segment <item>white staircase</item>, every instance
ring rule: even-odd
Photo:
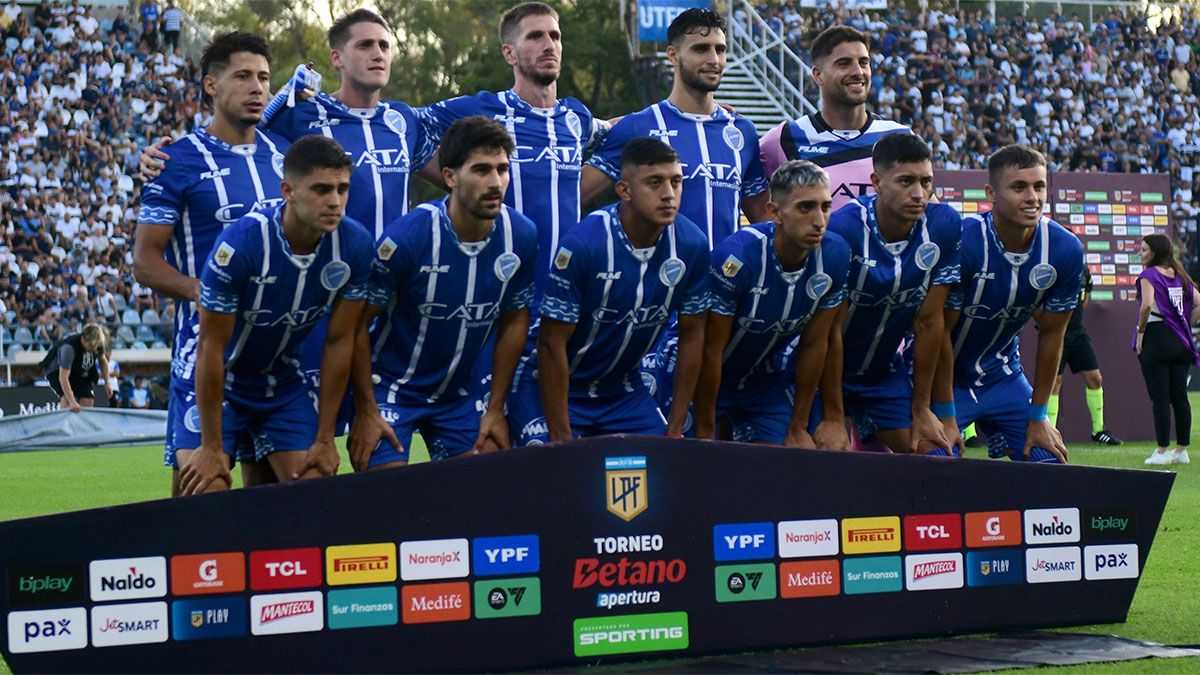
[[[720,87],[716,93],[716,101],[730,106],[753,122],[760,135],[786,119],[792,119],[799,115],[791,115],[778,101],[764,95],[762,82],[740,62],[726,66]]]

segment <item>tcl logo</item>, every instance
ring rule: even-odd
[[[271,590],[314,587],[319,586],[322,580],[322,557],[320,548],[286,549],[250,552],[250,582],[252,590]]]
[[[965,514],[965,534],[967,547],[988,547],[1020,545],[1023,541],[1021,512],[1013,511],[974,512]]]
[[[930,515],[907,516],[903,519],[904,527],[904,542],[906,550],[942,550],[957,549],[962,546],[962,529],[959,514],[934,514]]]
[[[173,595],[187,595],[238,592],[245,590],[245,555],[239,552],[175,556],[171,558],[171,587]]]

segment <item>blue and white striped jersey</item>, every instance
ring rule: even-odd
[[[1018,350],[1020,331],[1038,307],[1048,312],[1071,312],[1077,306],[1082,283],[1083,248],[1076,236],[1055,221],[1042,217],[1037,227],[1029,250],[1023,253],[1012,253],[1005,250],[995,231],[991,213],[965,218],[962,233],[962,280],[953,290],[946,306],[962,311],[951,337],[955,355],[955,386],[978,388],[1023,371]]]
[[[346,215],[364,224],[377,239],[386,225],[408,212],[411,176],[419,171],[434,154],[438,142],[427,127],[428,119],[406,104],[396,101],[382,101],[373,109],[350,108],[329,94],[321,93],[289,108],[285,107],[269,121],[268,129],[294,142],[304,135],[321,134],[339,141],[355,164],[351,179],[351,199],[347,206]]]
[[[908,239],[887,244],[880,232],[875,213],[876,195],[855,199],[831,216],[829,230],[842,236],[851,248],[851,261],[847,287],[847,312],[844,325],[844,377],[874,379],[902,367],[899,351],[902,341],[912,329],[913,321],[931,286],[956,284],[960,277],[961,215],[947,204],[930,203],[926,208],[925,215],[913,225]]]
[[[475,361],[492,334],[502,311],[528,307],[533,299],[534,264],[537,258],[537,228],[529,219],[505,205],[486,240],[463,244],[457,237],[447,211],[447,198],[417,206],[410,214],[388,225],[377,246],[371,284],[370,302],[387,310],[372,326],[373,370],[380,379],[376,396],[390,403],[420,404],[451,400],[478,393],[478,380],[474,375]]]
[[[793,380],[777,370],[779,356],[802,331],[817,310],[837,307],[844,298],[850,259],[850,248],[838,234],[827,232],[820,246],[809,254],[800,268],[790,272],[784,270],[775,251],[776,222],[768,221],[743,228],[718,244],[712,254],[711,274],[712,312],[734,318],[733,332],[723,352],[721,391],[727,393],[740,392],[773,385],[781,378]]]
[[[236,315],[234,332],[225,353],[226,388],[243,396],[273,398],[280,391],[309,387],[299,363],[299,348],[305,337],[338,296],[347,300],[366,299],[374,244],[364,225],[345,217],[334,232],[323,235],[313,254],[294,255],[281,227],[282,205],[248,214],[220,235],[202,271],[200,305],[209,311]]]
[[[757,195],[768,188],[768,180],[763,171],[755,127],[748,119],[718,107],[712,115],[695,115],[684,113],[665,99],[637,113],[625,116],[614,126],[588,163],[616,181],[620,178],[622,149],[630,139],[642,137],[655,137],[671,146],[679,154],[684,176],[680,214],[698,225],[708,240],[710,249],[735,231],[740,223],[741,198]]]
[[[634,249],[618,217],[617,203],[589,214],[564,238],[554,260],[541,311],[542,317],[577,325],[567,347],[571,391],[595,396],[634,391],[644,386],[639,369],[640,360],[654,346],[671,313],[698,314],[709,309],[708,279],[709,255],[707,242],[698,227],[684,216],[678,216],[674,223],[666,228],[653,248]]]
[[[250,212],[282,203],[280,188],[283,172],[283,155],[290,143],[277,136],[256,129],[256,144],[234,146],[214,137],[201,128],[164,148],[170,158],[161,174],[143,187],[137,221],[174,227],[171,243],[166,252],[167,262],[186,276],[199,278],[215,242],[224,229]],[[193,302],[178,302],[177,306],[171,375],[185,382],[192,382],[199,315]]]

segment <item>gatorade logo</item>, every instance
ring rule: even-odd
[[[1017,546],[1023,543],[1020,511],[1007,511],[973,512],[965,514],[965,521],[966,545],[973,548],[984,547]]]
[[[171,591],[173,595],[188,595],[218,593],[233,593],[245,590],[245,555],[239,552],[175,556],[171,558]]]

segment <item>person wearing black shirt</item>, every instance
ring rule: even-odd
[[[1068,364],[1073,373],[1080,374],[1084,380],[1088,408],[1091,417],[1093,433],[1091,438],[1095,442],[1108,445],[1121,445],[1122,442],[1105,429],[1103,401],[1102,376],[1092,340],[1083,324],[1082,313],[1090,298],[1093,282],[1090,272],[1085,266],[1083,284],[1079,304],[1070,317],[1066,331],[1059,369],[1048,404],[1048,413],[1052,424],[1056,421],[1063,374]]]
[[[67,408],[72,412],[79,412],[82,407],[92,407],[94,403],[94,389],[98,376],[103,378],[108,399],[112,397],[108,363],[105,353],[106,337],[103,328],[97,324],[88,324],[80,333],[68,336],[55,344],[41,364],[51,389],[60,396],[60,408]],[[97,362],[101,365],[98,373],[96,366]]]

